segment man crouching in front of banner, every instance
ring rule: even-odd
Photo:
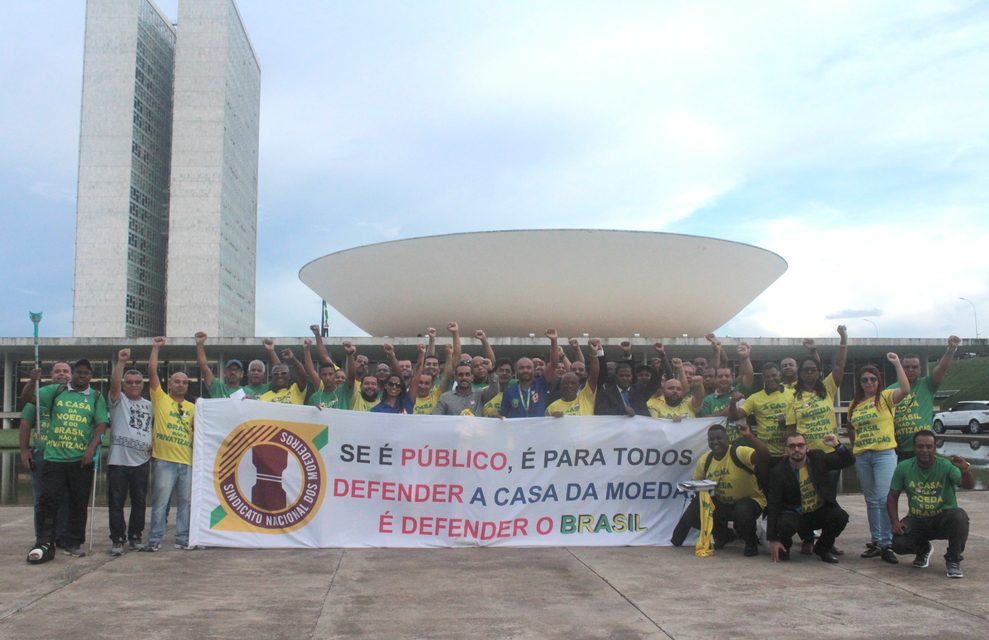
[[[713,527],[714,549],[720,549],[739,536],[745,541],[744,556],[758,556],[758,540],[756,524],[766,505],[766,498],[758,484],[754,469],[759,462],[769,457],[768,447],[754,435],[748,425],[738,425],[739,435],[749,441],[752,446],[729,445],[725,425],[715,424],[708,427],[708,442],[710,451],[699,458],[693,474],[693,480],[710,480],[718,482],[712,497],[714,504]],[[681,546],[691,528],[700,529],[700,503],[696,498],[691,501],[674,530],[671,541],[674,546]],[[728,521],[734,521],[734,532],[728,528]]]
[[[804,436],[793,432],[785,438],[785,456],[771,471],[768,482],[767,533],[772,561],[788,560],[793,535],[798,532],[821,529],[820,537],[813,547],[813,553],[825,562],[833,564],[839,561],[834,549],[834,542],[848,523],[848,514],[838,505],[834,488],[828,478],[828,473],[855,464],[854,455],[831,433],[822,439],[824,445],[835,448],[832,452],[809,450]]]

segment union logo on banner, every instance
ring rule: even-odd
[[[264,420],[252,420],[240,424],[228,434],[218,449],[215,458],[213,476],[216,493],[221,503],[210,513],[210,528],[218,530],[279,534],[297,530],[309,522],[319,510],[324,497],[327,476],[320,450],[328,443],[327,425]]]

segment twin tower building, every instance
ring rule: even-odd
[[[174,24],[150,0],[87,0],[80,137],[75,264],[73,331],[74,337],[190,336],[199,329],[215,336],[254,336],[260,88],[260,67],[234,0],[180,0],[178,21]]]

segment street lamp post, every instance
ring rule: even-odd
[[[972,306],[975,328],[975,338],[979,340],[979,334],[977,314],[976,307],[974,303],[969,299],[964,297],[960,297],[959,299],[967,302]]]

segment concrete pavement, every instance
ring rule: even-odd
[[[106,509],[97,509],[95,553],[79,560],[60,553],[51,563],[33,567],[23,560],[32,540],[31,510],[26,507],[0,507],[0,638],[236,638],[385,638],[715,639],[720,638],[989,638],[989,492],[962,492],[958,498],[973,522],[961,581],[944,578],[944,542],[936,542],[930,569],[914,570],[909,556],[896,566],[857,557],[869,535],[861,495],[842,496],[852,521],[838,544],[847,552],[835,567],[797,554],[789,564],[772,565],[764,546],[758,558],[743,558],[739,542],[706,559],[695,558],[692,548],[657,547],[409,550],[403,549],[249,550],[217,549],[184,552],[165,545],[158,554],[130,553],[116,559],[107,554]]]

